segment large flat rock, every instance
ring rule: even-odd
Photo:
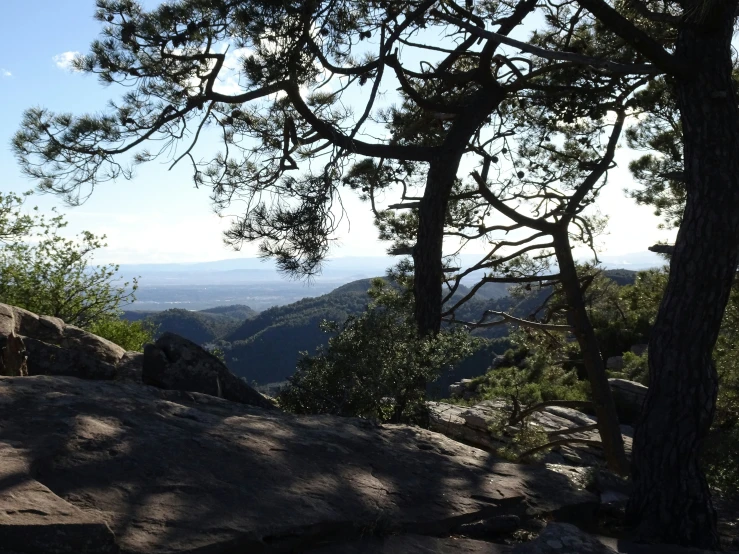
[[[18,482],[29,483],[30,490],[17,489],[14,495],[32,504],[41,489],[57,508],[46,511],[45,524],[67,526],[66,510],[82,523],[111,528],[123,553],[302,552],[329,537],[352,544],[359,537],[371,535],[379,528],[394,534],[442,535],[462,524],[501,514],[515,512],[571,519],[593,510],[598,498],[573,486],[566,477],[543,467],[502,463],[486,452],[454,441],[434,432],[406,426],[376,426],[360,420],[325,417],[299,417],[230,402],[205,395],[109,381],[87,381],[69,377],[0,377],[0,439],[3,465],[13,459],[13,480],[0,479],[0,495],[10,493]],[[3,532],[15,532],[12,520]]]

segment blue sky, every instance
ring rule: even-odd
[[[29,202],[45,211],[54,206],[67,215],[69,226],[65,233],[74,234],[84,229],[108,236],[108,248],[98,254],[95,261],[122,263],[194,262],[255,255],[256,246],[247,246],[240,252],[234,252],[222,244],[221,232],[229,222],[215,215],[210,206],[207,190],[196,190],[192,184],[190,170],[184,165],[167,172],[164,165],[155,162],[137,169],[134,180],[103,184],[97,188],[91,198],[80,207],[68,208],[55,196],[34,196]],[[3,193],[28,191],[34,184],[21,175],[8,144],[18,126],[23,110],[35,106],[76,113],[103,110],[107,99],[120,95],[120,89],[100,86],[95,77],[72,72],[63,67],[63,61],[74,52],[85,52],[100,30],[100,24],[93,19],[94,0],[3,0],[3,16],[0,22],[0,164],[3,169],[0,189]],[[658,240],[670,240],[673,234],[657,230],[657,220],[648,208],[639,207],[623,195],[623,188],[633,185],[626,167],[630,154],[624,151],[618,158],[620,167],[611,173],[608,186],[601,195],[601,210],[610,217],[608,233],[600,240],[604,254],[617,255],[642,251]],[[345,222],[340,230],[339,243],[332,251],[333,256],[383,256],[387,245],[379,242],[366,207],[353,198],[344,198],[351,225]],[[144,5],[157,5],[156,0],[148,0]]]

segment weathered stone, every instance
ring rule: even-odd
[[[593,512],[599,498],[572,486],[566,478],[541,466],[504,463],[489,454],[426,430],[399,425],[378,426],[362,420],[324,416],[301,417],[230,402],[203,394],[166,390],[112,381],[91,381],[62,377],[0,377],[0,443],[13,448],[17,462],[12,479],[36,481],[95,521],[106,520],[125,554],[169,554],[201,552],[261,552],[306,552],[323,541],[340,539],[348,543],[335,552],[353,552],[347,545],[378,530],[390,534],[447,534],[461,525],[509,513],[545,518]]]
[[[0,375],[7,376],[24,376],[28,374],[26,348],[22,338],[17,335],[12,329],[7,335],[0,335]]]
[[[509,443],[512,437],[504,433],[495,433],[491,430],[499,426],[501,419],[507,417],[506,402],[488,400],[471,407],[435,402],[428,402],[431,429],[462,442],[493,452]],[[551,406],[531,415],[531,422],[546,432],[556,432],[596,424],[596,419],[575,409]],[[603,453],[601,448],[582,444],[573,444],[556,448],[543,456],[543,462],[556,464],[590,466],[603,464]],[[567,436],[579,439],[598,441],[599,437],[597,430],[572,432]],[[633,429],[624,425],[622,429],[626,451],[630,456],[633,433]]]
[[[142,379],[144,383],[165,389],[198,392],[240,403],[253,405],[269,409],[275,407],[272,403],[246,383],[231,373],[225,365],[214,356],[196,344],[175,334],[166,332],[153,344],[146,345],[144,351]]]
[[[621,371],[624,367],[624,362],[622,356],[610,356],[606,361],[606,369],[616,371]]]
[[[144,353],[133,351],[129,351],[124,354],[119,362],[116,366],[116,379],[120,381],[142,384],[143,365]]]
[[[108,340],[71,325],[64,326],[64,335],[59,345],[64,348],[79,350],[105,362],[114,365],[118,363],[126,352],[123,348]]]
[[[84,379],[103,380],[113,380],[116,376],[116,367],[101,360],[81,350],[64,348],[43,342],[26,336],[24,342],[26,346],[28,375],[51,375],[76,377]]]
[[[632,425],[636,423],[641,415],[642,407],[647,394],[648,388],[640,383],[624,379],[611,378],[608,381],[613,394],[614,401],[620,422]]]
[[[513,554],[618,554],[616,551],[603,544],[597,539],[583,532],[575,526],[567,523],[550,523],[536,539],[530,542],[522,544],[513,549]]]
[[[23,450],[15,448],[7,444],[0,443],[0,484],[0,507],[0,547],[9,551],[17,551],[26,554],[103,554],[119,552],[113,534],[100,513],[85,511],[64,500],[29,475],[28,461]]]
[[[110,371],[120,360],[125,352],[123,348],[105,339],[71,325],[67,325],[59,318],[35,314],[20,308],[0,303],[0,347],[13,340],[12,336],[20,337],[26,349],[28,374],[35,375],[43,374],[75,376],[88,379],[113,379],[116,371]]]

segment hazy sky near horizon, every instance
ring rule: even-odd
[[[28,205],[38,205],[44,213],[55,206],[66,215],[69,225],[64,234],[72,235],[84,230],[107,235],[108,248],[96,255],[96,262],[139,263],[207,261],[256,255],[256,245],[248,245],[236,253],[222,243],[221,232],[228,227],[228,218],[218,218],[211,209],[208,190],[193,187],[190,166],[183,164],[168,172],[164,163],[154,162],[137,168],[135,179],[101,184],[83,206],[68,208],[58,197],[34,195]],[[9,147],[12,135],[16,132],[24,109],[36,106],[77,114],[104,109],[106,100],[119,97],[122,89],[102,86],[95,77],[70,71],[67,64],[76,52],[87,53],[90,42],[96,38],[102,26],[94,20],[95,0],[4,0],[0,35],[0,163],[3,168],[0,192],[24,192],[35,185],[22,175]],[[600,194],[600,211],[609,217],[607,233],[599,240],[603,254],[616,255],[643,251],[659,240],[673,240],[674,232],[657,230],[658,220],[649,208],[639,207],[623,193],[623,188],[633,188],[633,182],[626,167],[633,154],[624,149],[617,158],[619,167],[610,173],[608,186]],[[368,208],[348,193],[342,198],[350,219],[343,221],[338,242],[331,251],[331,257],[383,255],[388,245],[378,241]],[[157,0],[143,2],[149,6],[158,4]]]

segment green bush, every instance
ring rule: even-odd
[[[85,230],[74,240],[66,239],[57,233],[67,225],[62,215],[54,215],[49,221],[42,216],[23,214],[22,209],[25,198],[12,194],[0,196],[0,272],[0,302],[21,307],[36,313],[62,318],[67,324],[87,328],[96,321],[118,316],[121,306],[133,301],[137,283],[133,278],[130,288],[128,282],[121,283],[117,274],[118,266],[112,264],[101,266],[89,265],[94,252],[104,246],[103,239]]]
[[[99,319],[88,326],[87,331],[111,341],[128,351],[142,351],[145,344],[154,342],[154,337],[156,329],[151,325],[144,321],[138,321],[132,322],[116,318],[111,317]]]
[[[344,416],[356,416],[381,421],[422,423],[425,418],[426,384],[436,378],[441,370],[456,363],[474,351],[478,341],[463,331],[442,332],[436,337],[420,337],[412,318],[412,305],[407,291],[400,291],[381,280],[375,280],[370,291],[373,302],[364,313],[357,317],[351,317],[342,325],[324,322],[321,327],[326,331],[336,333],[329,341],[328,346],[319,350],[315,357],[304,354],[298,363],[297,371],[277,397],[281,407],[295,413],[328,413]]]

